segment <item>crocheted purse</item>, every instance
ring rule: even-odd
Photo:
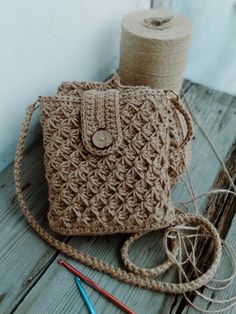
[[[15,164],[15,179],[17,195],[21,209],[34,230],[53,247],[87,265],[107,273],[120,280],[154,290],[179,293],[193,290],[202,286],[213,277],[221,257],[221,245],[219,235],[213,226],[204,217],[184,214],[176,215],[170,200],[170,183],[176,180],[178,172],[171,172],[174,178],[170,179],[170,166],[175,164],[175,155],[179,155],[177,162],[184,164],[184,148],[191,138],[192,134],[191,119],[179,101],[179,97],[172,92],[156,90],[146,87],[131,88],[120,86],[116,88],[107,84],[70,84],[69,89],[65,82],[59,89],[59,95],[54,97],[40,97],[37,102],[28,106],[17,149]],[[25,140],[32,115],[39,100],[41,110],[41,120],[45,153],[46,178],[48,183],[50,208],[48,214],[49,225],[56,232],[66,235],[87,235],[110,234],[120,232],[131,232],[135,233],[125,243],[122,249],[122,260],[130,272],[122,270],[81,252],[55,238],[39,225],[29,210],[24,200],[20,175]],[[199,224],[215,241],[214,261],[205,273],[193,281],[179,284],[164,283],[145,278],[163,273],[174,263],[169,257],[163,264],[151,269],[141,269],[128,260],[128,250],[133,241],[149,231],[184,224]],[[175,122],[175,118],[181,115],[185,121],[187,132],[183,136],[183,130],[177,130],[180,124]],[[175,243],[170,247],[174,255],[177,251],[177,247]]]

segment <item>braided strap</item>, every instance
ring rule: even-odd
[[[161,264],[152,268],[145,268],[136,266],[134,263],[129,260],[128,255],[130,247],[135,243],[133,242],[150,232],[139,232],[141,233],[136,233],[131,236],[126,240],[121,249],[121,259],[125,267],[131,272],[135,274],[139,275],[143,277],[154,277],[164,273],[173,265],[173,262],[168,258]],[[172,241],[171,246],[171,252],[174,256],[178,253],[178,248],[177,241]],[[165,231],[165,235],[168,231],[168,227]]]
[[[166,98],[175,106],[176,110],[178,110],[183,117],[185,121],[187,130],[187,133],[185,137],[182,142],[183,143],[178,144],[177,147],[180,148],[186,145],[190,140],[192,138],[193,132],[191,118],[189,114],[182,106],[179,100],[179,95],[174,92],[175,91],[169,90],[165,90],[166,94]]]
[[[122,250],[123,254],[123,259],[131,272],[113,266],[93,256],[79,251],[70,245],[64,243],[56,239],[43,228],[38,223],[26,205],[23,193],[21,181],[21,167],[23,156],[25,140],[29,127],[32,115],[36,108],[37,102],[28,107],[18,142],[15,161],[14,172],[16,191],[20,207],[27,220],[31,226],[39,235],[39,236],[55,249],[76,260],[94,269],[108,274],[114,278],[123,282],[144,288],[161,292],[179,294],[195,290],[207,284],[214,276],[220,262],[222,252],[221,249],[221,240],[217,231],[213,225],[205,218],[199,215],[182,214],[175,217],[170,221],[170,227],[173,227],[185,224],[201,225],[208,233],[212,238],[215,244],[213,255],[213,261],[206,272],[196,279],[189,282],[181,283],[167,283],[147,278],[151,273],[145,269],[141,271],[134,267],[128,262],[124,254],[127,254],[129,246],[141,234],[132,236],[125,244]],[[153,275],[159,274],[168,269],[171,265],[169,260],[167,259],[166,264],[160,266],[153,271]]]

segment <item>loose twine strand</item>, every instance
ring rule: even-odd
[[[189,262],[192,266],[194,273],[197,277],[203,273],[197,266],[197,259],[196,252],[199,237],[208,238],[213,236],[209,235],[199,234],[199,227],[177,226],[173,228],[169,228],[163,239],[166,252],[168,257],[178,268],[179,282],[183,282],[183,278],[187,281],[189,281],[187,274],[182,266]],[[233,191],[226,189],[216,189],[202,193],[196,197],[189,173],[185,163],[185,169],[187,180],[187,182],[181,174],[173,167],[172,168],[179,175],[181,180],[186,188],[191,199],[189,200],[173,203],[182,205],[187,211],[188,209],[187,205],[193,204],[195,212],[198,213],[199,209],[197,204],[197,200],[205,196],[208,196],[213,194],[224,193],[235,195],[236,187],[232,178],[224,162],[217,151],[215,146],[210,139],[206,132],[193,113],[184,94],[183,97],[187,107],[193,119],[212,149],[216,157],[221,164],[224,171],[228,178]],[[198,311],[204,313],[219,313],[228,310],[236,304],[236,294],[228,299],[217,299],[208,297],[196,289],[194,292],[196,295],[204,300],[213,304],[222,305],[222,309],[207,310],[198,306],[191,301],[185,292],[183,294],[188,304]],[[212,279],[211,283],[224,284],[219,287],[215,287],[208,284],[204,287],[213,291],[223,291],[231,285],[236,275],[236,255],[233,248],[223,240],[221,240],[223,246],[228,254],[232,268],[231,274],[228,278],[220,279]],[[168,244],[168,239],[174,240],[178,239],[178,244],[179,252],[177,256],[170,251]],[[196,231],[196,233],[187,234],[187,235],[182,232],[183,230]],[[189,253],[186,243],[187,242],[191,249],[191,253]],[[184,255],[186,255],[186,259],[182,260]],[[183,212],[180,208],[179,212]]]

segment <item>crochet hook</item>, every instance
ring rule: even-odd
[[[75,281],[80,292],[86,304],[90,314],[96,314],[96,312],[86,292],[83,286],[79,277],[75,277]]]
[[[112,302],[117,306],[127,313],[130,314],[136,314],[135,312],[126,305],[112,295],[107,291],[100,286],[95,282],[86,276],[69,264],[62,259],[60,259],[59,258],[58,263],[62,265],[71,272],[99,292]]]

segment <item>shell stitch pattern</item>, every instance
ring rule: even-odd
[[[97,156],[89,152],[83,144],[81,130],[81,101],[79,97],[63,96],[41,98],[41,121],[43,128],[46,170],[49,189],[49,195],[50,207],[48,217],[50,226],[53,230],[65,235],[88,234],[104,234],[120,232],[134,232],[162,228],[168,225],[168,221],[173,217],[174,211],[170,203],[170,182],[168,174],[169,136],[169,122],[166,104],[163,100],[163,93],[152,90],[140,89],[122,93],[119,100],[120,110],[120,120],[122,132],[122,142],[112,153],[104,156]]]

